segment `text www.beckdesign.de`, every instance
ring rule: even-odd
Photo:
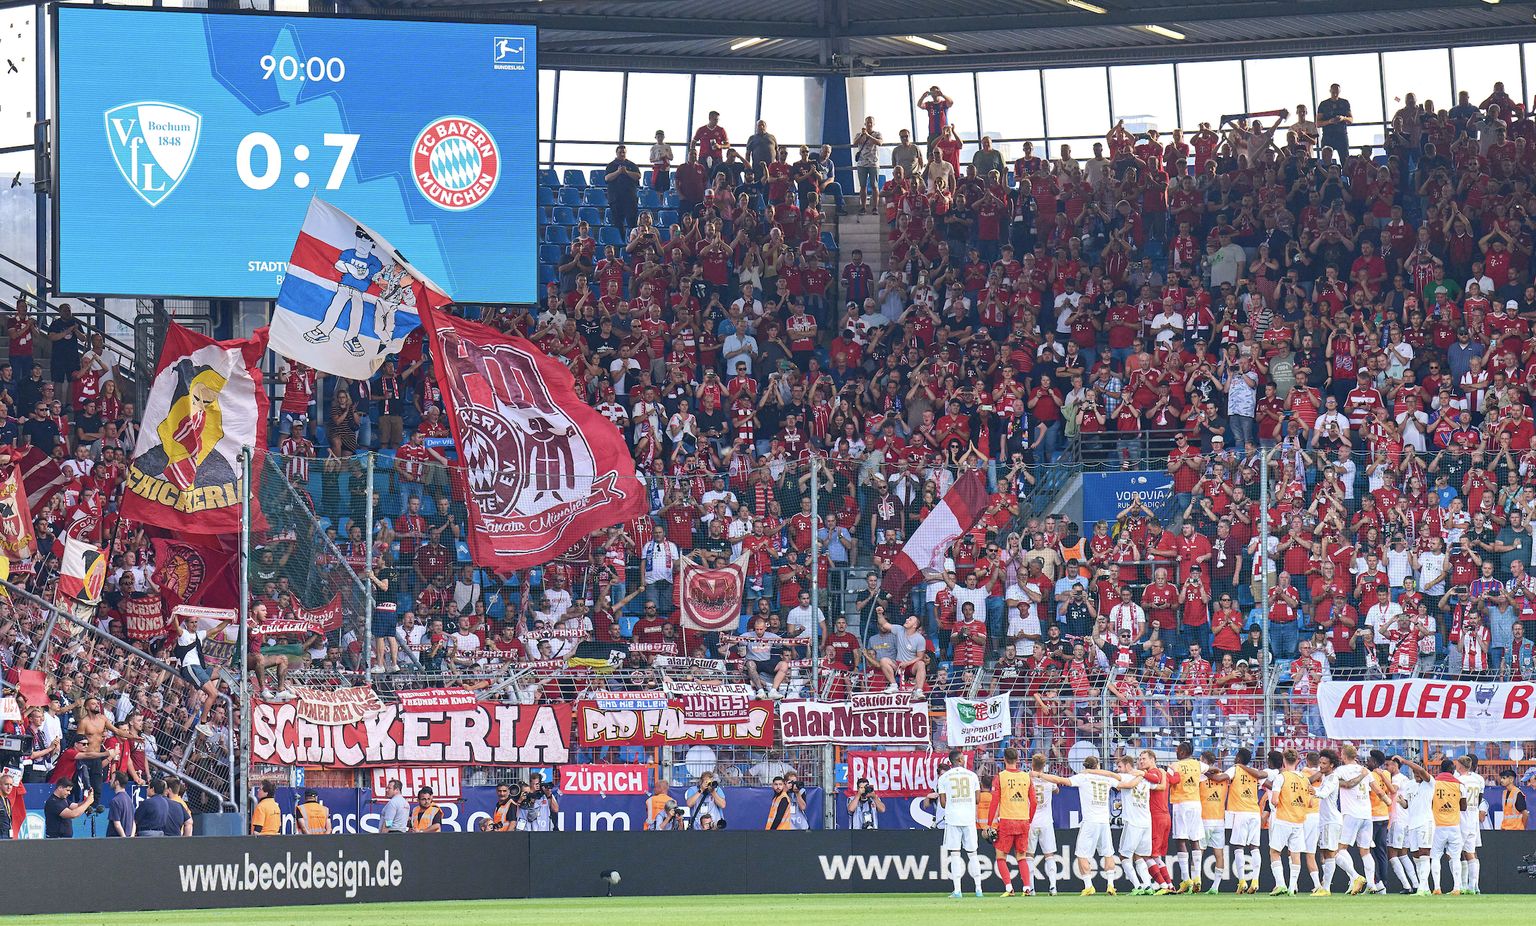
[[[379,861],[346,858],[339,850],[335,859],[315,858],[313,852],[306,852],[302,859],[295,859],[290,852],[280,861],[255,863],[245,853],[243,862],[179,865],[181,889],[184,893],[269,890],[344,890],[347,898],[354,898],[359,888],[400,886],[403,879],[403,868],[399,859],[391,859],[388,850]]]

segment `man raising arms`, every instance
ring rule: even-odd
[[[1175,856],[1181,879],[1176,893],[1198,893],[1201,889],[1200,859],[1203,830],[1201,803],[1201,784],[1210,766],[1193,758],[1193,743],[1185,741],[1178,744],[1175,751],[1176,760],[1171,770],[1177,776],[1171,790],[1171,834]]]
[[[1297,772],[1298,754],[1294,749],[1286,749],[1282,755],[1282,763],[1278,778],[1269,793],[1272,810],[1270,833],[1270,865],[1276,883],[1270,895],[1294,896],[1298,885],[1304,847],[1303,831],[1311,790],[1310,784]],[[1289,882],[1285,877],[1281,856],[1282,851],[1289,851],[1291,864]]]
[[[1119,782],[1119,776],[1110,770],[1100,768],[1097,756],[1090,755],[1083,759],[1083,771],[1063,781],[1050,776],[1045,777],[1059,786],[1072,786],[1078,788],[1081,808],[1081,821],[1074,851],[1078,871],[1085,885],[1081,896],[1090,896],[1096,893],[1092,876],[1092,863],[1096,852],[1100,858],[1108,896],[1116,895],[1114,884],[1119,865],[1112,842],[1110,828],[1110,800],[1113,788]]]

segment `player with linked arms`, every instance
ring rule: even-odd
[[[943,848],[945,864],[949,865],[953,888],[950,898],[962,898],[962,872],[969,870],[975,884],[975,897],[983,897],[977,851],[977,800],[980,789],[979,777],[963,765],[963,751],[953,748],[948,755],[948,768],[941,772],[934,785],[945,818]],[[968,865],[962,865],[962,850],[971,854]]]

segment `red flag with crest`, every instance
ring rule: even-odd
[[[464,477],[470,523],[469,540],[476,564],[505,571],[548,563],[595,530],[617,524],[647,510],[649,501],[618,428],[576,395],[571,370],[523,338],[504,335],[488,327],[424,307],[421,313]]]
[[[234,560],[234,554],[178,539],[154,538],[152,542],[155,562],[154,581],[162,593],[175,604],[198,605],[209,590],[215,586]]]
[[[26,493],[19,464],[3,467],[4,475],[0,477],[0,550],[11,560],[22,561],[31,558],[36,552],[36,540],[32,526],[31,508]]]

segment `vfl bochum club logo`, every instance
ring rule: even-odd
[[[422,130],[412,148],[412,174],[421,193],[435,205],[446,210],[462,211],[474,208],[486,200],[494,189],[499,175],[500,163],[496,144],[484,127],[469,118],[453,116],[439,118]]]
[[[135,192],[152,207],[158,205],[174,190],[186,173],[196,152],[200,131],[201,115],[186,108],[165,102],[143,101],[121,105],[105,113],[105,126],[110,147],[122,175]]]

